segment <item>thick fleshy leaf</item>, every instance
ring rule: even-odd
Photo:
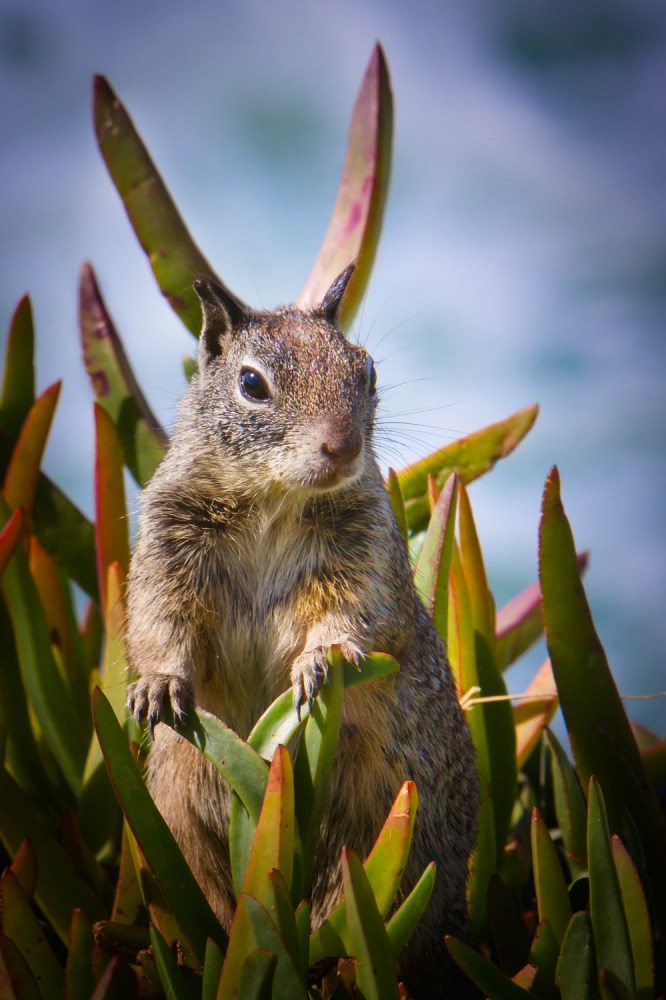
[[[425,912],[435,886],[436,872],[436,862],[431,862],[426,868],[415,886],[387,923],[386,928],[394,958],[397,960],[401,952],[408,942]]]
[[[587,871],[587,805],[576,773],[570,763],[565,751],[553,733],[546,728],[544,737],[551,752],[552,779],[556,814],[570,869],[574,879]]]
[[[636,992],[636,1000],[651,1000],[654,996],[654,960],[651,924],[645,896],[639,875],[626,848],[618,836],[614,835],[612,839],[612,849],[631,946],[633,961]]]
[[[75,796],[80,795],[82,774],[88,742],[85,728],[74,709],[70,694],[54,660],[48,628],[41,602],[23,550],[18,546],[2,577],[2,589],[12,620],[23,684],[38,722],[50,749]],[[7,520],[10,514],[6,502],[0,496],[0,519]]]
[[[224,960],[224,954],[217,944],[210,937],[207,942],[204,962],[201,1000],[215,1000],[220,979]]]
[[[289,889],[280,871],[272,868],[269,872],[268,887],[266,897],[265,908],[270,915],[291,958],[295,968],[300,972],[303,984],[307,985],[307,970],[303,977],[303,964],[300,957],[299,936]]]
[[[58,381],[47,388],[43,394],[36,400],[26,418],[20,432],[4,477],[3,490],[5,498],[11,510],[23,508],[26,517],[30,520],[43,455],[62,383]]]
[[[566,883],[556,850],[547,827],[536,806],[532,811],[531,832],[531,841],[535,887],[540,920],[547,919],[559,946],[562,941],[571,917],[571,907]]]
[[[38,920],[11,869],[6,869],[0,883],[2,906],[2,932],[15,943],[28,964],[40,988],[43,1000],[61,1000],[64,996],[64,972],[50,945]]]
[[[3,1000],[43,1000],[38,984],[27,962],[14,942],[4,934],[0,933],[0,995]]]
[[[139,485],[144,486],[152,475],[165,453],[168,442],[167,435],[152,411],[135,377],[121,341],[101,295],[91,264],[85,263],[81,271],[79,289],[79,315],[83,358],[97,401],[107,412],[117,428],[126,464]]]
[[[24,524],[24,514],[22,508],[15,510],[2,529],[0,533],[0,577],[5,569],[23,532]]]
[[[210,265],[194,243],[168,191],[126,110],[104,77],[94,76],[94,124],[99,147],[113,181],[120,195],[136,235],[149,260],[160,289],[190,332],[199,337],[201,327],[201,307],[192,285],[196,275],[210,276],[220,283]]]
[[[455,522],[458,492],[458,478],[454,475],[449,478],[441,491],[431,516],[417,563],[414,578],[415,586],[432,618],[439,634],[445,641],[448,633],[448,606],[449,602],[448,583],[453,551]]]
[[[106,410],[96,403],[94,407],[96,442],[95,472],[96,546],[99,587],[102,608],[106,607],[106,587],[109,568],[113,562],[118,563],[126,576],[129,568],[130,555],[128,521],[125,499],[123,475],[123,455],[116,427]]]
[[[210,936],[222,947],[226,947],[226,935],[216,918],[183,857],[169,828],[156,807],[142,779],[122,729],[109,702],[98,687],[93,694],[93,711],[96,730],[111,780],[128,823],[135,837],[167,903],[175,915],[187,940],[202,964],[204,959],[206,940]]]
[[[250,897],[240,893],[237,903],[229,936],[229,940],[225,956],[216,996],[217,1000],[229,1000],[237,995],[243,966],[246,959],[257,947],[256,940],[249,919],[247,908],[247,904]]]
[[[256,898],[265,906],[270,883],[269,871],[276,868],[281,874],[289,890],[293,871],[295,826],[294,807],[294,779],[290,757],[285,746],[277,746],[272,762],[261,811],[254,836],[252,848],[241,891]]]
[[[306,900],[302,900],[295,912],[295,918],[299,949],[298,947],[301,965],[300,970],[302,982],[307,982],[308,972],[310,964],[310,942],[311,920],[311,909],[309,904]]]
[[[303,886],[308,888],[318,840],[320,825],[326,807],[334,757],[342,715],[344,692],[344,670],[342,657],[337,646],[332,646],[328,655],[328,680],[314,704],[303,734],[294,766],[295,808],[303,855]]]
[[[511,978],[527,964],[530,949],[530,937],[521,913],[501,877],[496,873],[489,879],[487,899],[489,931],[500,968]]]
[[[143,901],[139,879],[136,869],[129,839],[130,835],[125,821],[124,820],[121,847],[121,857],[115,896],[111,916],[113,922],[131,925],[135,924]]]
[[[455,938],[447,935],[445,939],[448,950],[456,962],[489,1000],[529,1000],[531,994],[515,983],[511,979],[474,949]]]
[[[474,629],[483,637],[490,650],[494,650],[495,634],[495,616],[493,599],[489,590],[483,558],[468,493],[463,483],[460,483],[460,500],[459,528],[461,561],[469,595]]]
[[[29,296],[25,295],[20,300],[11,318],[6,342],[4,372],[2,390],[0,397],[0,425],[12,439],[16,439],[35,400],[34,344],[34,328],[31,304]]]
[[[386,59],[381,45],[377,44],[374,49],[356,100],[349,132],[342,176],[328,228],[313,268],[296,301],[296,305],[307,310],[320,303],[334,280],[352,261],[357,263],[344,294],[339,311],[339,321],[344,330],[349,328],[368,284],[381,231],[391,169],[393,126],[393,99]]]
[[[634,997],[634,975],[631,946],[619,882],[613,858],[610,836],[603,794],[596,778],[592,776],[589,783],[588,800],[588,828],[587,847],[590,890],[589,908],[593,931],[598,970],[608,970],[620,979],[630,996]]]
[[[58,826],[57,836],[61,845],[74,865],[77,874],[89,884],[106,909],[111,910],[115,893],[115,887],[109,876],[87,844],[82,839],[78,823],[75,813],[69,809],[62,817]]]
[[[556,969],[556,984],[560,992],[562,1000],[587,1000],[589,982],[592,969],[591,928],[588,912],[578,911],[572,917],[563,940]]]
[[[72,863],[60,845],[51,834],[45,822],[9,774],[5,773],[3,777],[2,794],[0,802],[0,836],[8,854],[14,857],[25,839],[29,839],[34,850],[37,862],[37,881],[35,891],[35,900],[62,941],[67,944],[69,936],[71,913],[76,908],[80,908],[92,923],[106,916],[102,905],[87,884],[77,876]]]
[[[531,990],[533,984],[538,970],[537,966],[528,964],[511,977],[512,981],[526,990]]]
[[[75,909],[72,914],[69,947],[65,971],[67,1000],[89,1000],[95,990],[95,983],[92,966],[93,951],[95,943],[91,924],[81,910]]]
[[[265,949],[257,949],[248,956],[244,963],[241,973],[238,995],[239,1000],[271,1000],[273,980],[278,957],[274,953]]]
[[[180,972],[177,962],[159,931],[152,925],[150,931],[150,938],[155,959],[164,991],[167,1000],[190,1000],[190,994]]]
[[[287,950],[272,920],[265,908],[253,897],[244,894],[240,897],[244,900],[247,919],[256,948],[265,949],[275,954],[277,960],[274,974],[273,987],[275,997],[297,1000],[306,1000],[306,990]],[[222,982],[217,996],[226,998],[229,994],[222,992]]]
[[[66,669],[66,680],[71,685],[76,673],[76,653],[68,610],[63,593],[57,564],[34,536],[31,536],[29,546],[29,566],[39,594],[45,614],[51,642],[60,650]]]
[[[37,880],[37,861],[35,852],[30,840],[26,839],[21,844],[10,866],[26,897],[30,901],[33,897],[35,892]]]
[[[660,807],[649,780],[593,622],[580,577],[572,533],[560,497],[559,475],[554,468],[546,480],[540,529],[540,576],[547,643],[578,774],[585,787],[593,774],[601,785],[607,806],[611,832],[621,833],[624,806],[630,810],[640,833],[660,913],[666,916],[666,817]],[[600,968],[615,969],[600,962]]]
[[[530,991],[541,1000],[556,1000],[556,992],[555,979],[559,950],[557,940],[547,918],[540,920],[530,951],[529,963],[537,966],[537,972]]]
[[[558,707],[558,697],[552,695],[556,688],[550,660],[547,658],[533,677],[525,691],[532,698],[519,701],[513,708],[514,723],[516,734],[516,756],[518,769],[523,767],[539,740],[544,729],[552,719]],[[536,697],[543,694],[543,698]]]
[[[386,918],[395,899],[409,855],[418,804],[418,793],[415,784],[410,781],[404,783],[399,792],[372,850],[363,865],[374,895],[377,906],[382,918]],[[327,956],[343,956],[349,953],[350,942],[347,933],[344,896],[326,920],[312,936],[310,944],[310,954],[312,964]],[[402,927],[416,904],[416,899],[402,916]],[[419,899],[423,898],[425,888],[418,895]]]
[[[407,544],[409,540],[409,533],[406,516],[404,499],[397,474],[392,468],[389,467],[387,481],[387,491],[390,503],[399,528]]]
[[[341,862],[346,906],[346,917],[351,953],[355,960],[356,982],[358,990],[366,1000],[398,1000],[398,990],[391,944],[369,882],[359,859],[352,850],[343,849]]]
[[[538,413],[538,406],[534,404],[518,411],[507,418],[451,443],[399,472],[398,476],[405,500],[408,523],[411,530],[417,531],[426,525],[429,515],[429,507],[426,492],[428,474],[433,474],[440,488],[451,473],[455,472],[463,483],[468,484],[492,468],[498,460],[509,455],[531,429]]]

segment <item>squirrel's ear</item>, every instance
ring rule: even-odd
[[[201,340],[209,357],[213,357],[222,354],[222,340],[236,328],[242,326],[248,315],[246,308],[227,288],[208,277],[197,277],[192,284],[202,304],[203,324]]]
[[[338,276],[329,288],[321,303],[315,311],[334,324],[338,321],[338,314],[343,297],[350,279],[355,269],[355,263],[353,262],[344,269]]]

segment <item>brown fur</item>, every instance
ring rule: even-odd
[[[330,803],[315,864],[312,899],[315,926],[329,913],[340,894],[339,857],[344,844],[366,857],[402,782],[409,778],[418,785],[420,804],[403,891],[408,891],[431,859],[438,863],[437,886],[425,917],[400,961],[400,972],[416,998],[462,995],[466,987],[445,953],[444,932],[467,936],[465,895],[468,860],[476,838],[477,780],[473,747],[442,643],[415,592],[406,546],[394,519],[372,449],[375,405],[367,352],[345,339],[335,323],[335,311],[345,284],[344,276],[317,312],[305,314],[291,308],[268,313],[238,313],[224,290],[207,281],[197,283],[206,314],[196,374],[182,402],[171,448],[142,496],[138,538],[129,581],[128,641],[132,668],[140,677],[129,694],[132,710],[156,724],[164,698],[170,699],[176,717],[192,699],[245,737],[266,707],[291,684],[299,702],[315,695],[321,682],[325,649],[338,642],[349,659],[374,650],[393,654],[402,666],[398,675],[347,691]],[[204,891],[227,929],[234,907],[228,851],[229,788],[219,774],[192,746],[158,724],[148,763],[149,787]],[[247,401],[239,390],[239,372],[243,363],[264,373],[273,385],[270,401]],[[358,439],[364,445],[361,454],[348,460]]]

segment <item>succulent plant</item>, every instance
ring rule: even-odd
[[[368,858],[342,852],[344,897],[322,926],[311,927],[308,890],[347,687],[388,676],[400,665],[379,650],[354,669],[331,647],[327,682],[308,713],[297,716],[288,691],[273,703],[244,741],[212,714],[192,710],[178,731],[216,766],[233,789],[230,847],[237,908],[227,937],[143,783],[145,735],[125,711],[128,671],[123,635],[124,587],[130,556],[122,467],[143,487],[159,463],[168,439],[140,389],[89,264],[80,273],[80,321],[84,363],[95,395],[95,524],[91,523],[39,469],[60,389],[58,382],[35,399],[34,338],[30,301],[22,298],[10,323],[0,406],[0,461],[4,478],[0,509],[0,755],[4,769],[0,797],[0,836],[8,864],[1,879],[0,996],[3,1000],[81,1000],[141,996],[187,1000],[346,997],[387,1000],[408,995],[396,978],[395,961],[426,911],[437,873],[431,863],[406,899],[398,896],[419,801],[413,782],[403,785]],[[394,513],[412,553],[416,587],[446,643],[461,702],[468,712],[481,781],[480,830],[469,878],[469,913],[478,949],[451,938],[447,945],[455,960],[489,1000],[612,998],[646,1000],[663,991],[666,920],[666,742],[629,722],[595,630],[581,579],[587,557],[577,555],[554,468],[545,483],[539,544],[539,579],[496,613],[466,486],[511,453],[533,426],[538,407],[529,406],[398,471],[390,470],[386,483]],[[341,311],[347,328],[367,285],[381,228],[391,166],[392,98],[385,56],[375,47],[354,108],[341,184],[322,248],[296,302],[305,307],[316,301],[345,264],[359,259]],[[214,273],[192,239],[127,112],[103,77],[94,86],[94,122],[100,149],[163,294],[195,337],[200,327],[199,304],[191,288],[194,273]],[[544,631],[550,654],[514,708],[502,674]],[[573,762],[548,727],[559,703],[568,729]],[[81,621],[76,622],[71,581],[90,597]]]

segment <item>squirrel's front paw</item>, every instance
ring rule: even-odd
[[[291,670],[291,676],[294,705],[299,718],[302,704],[307,700],[308,710],[311,711],[314,700],[319,693],[327,675],[327,649],[320,645],[296,657]]]
[[[160,721],[166,701],[170,706],[176,728],[186,714],[186,709],[194,703],[194,694],[190,683],[178,675],[153,673],[141,677],[128,687],[128,708],[139,724],[147,719],[151,737],[154,738],[154,727]]]

